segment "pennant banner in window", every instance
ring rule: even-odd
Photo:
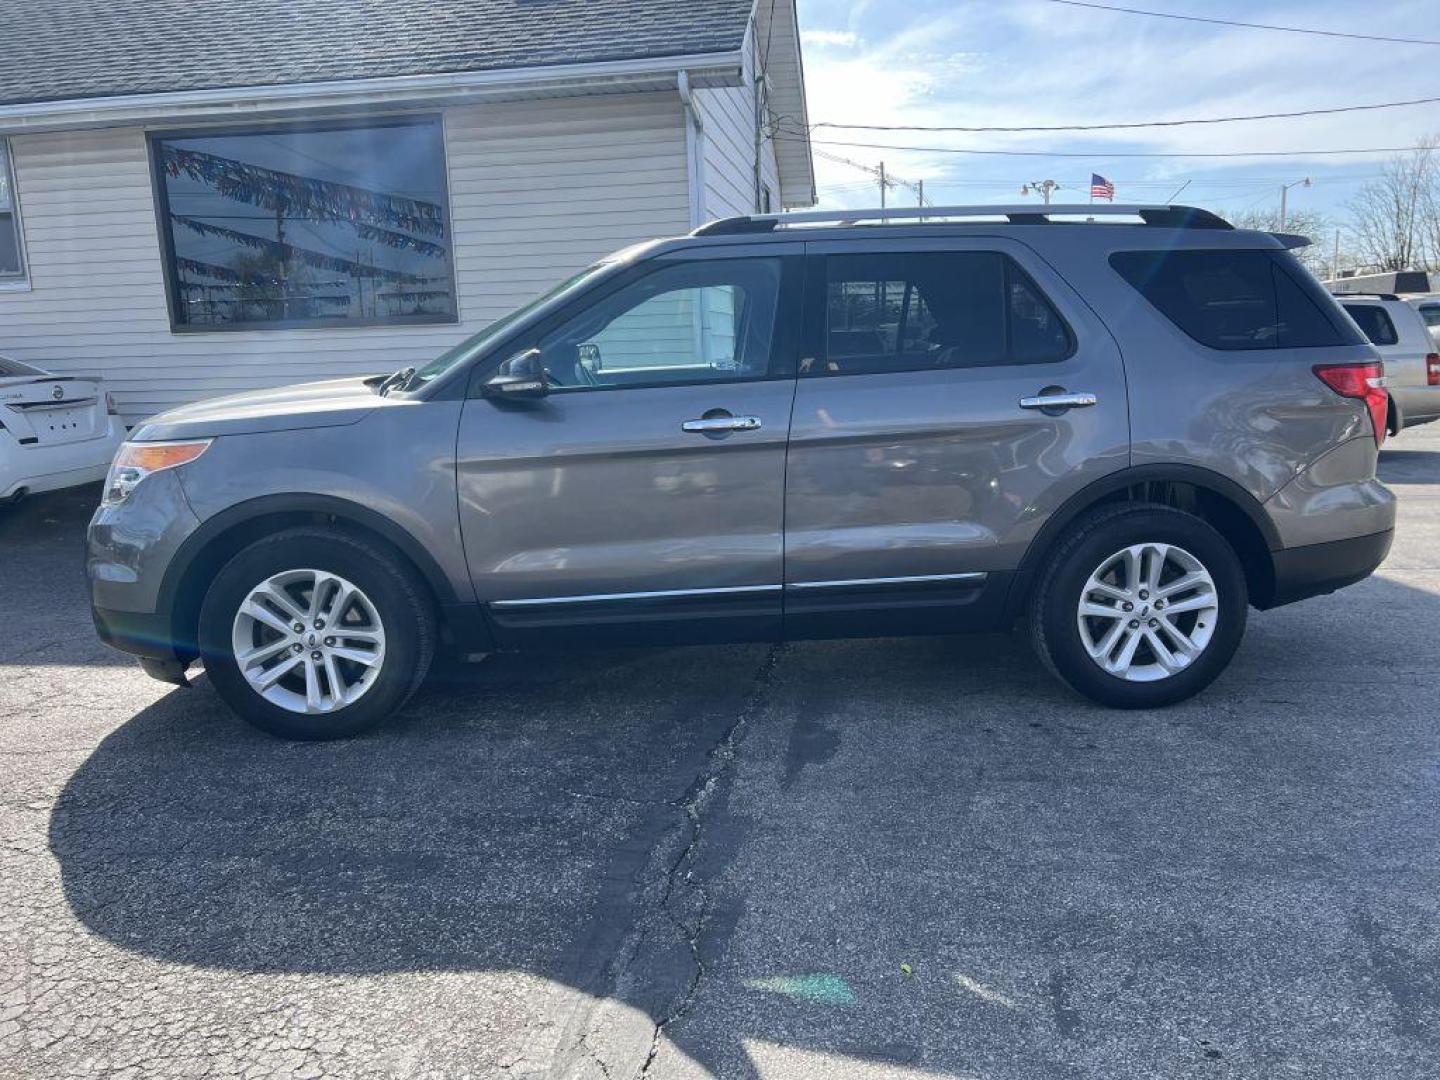
[[[442,207],[436,203],[267,168],[200,151],[164,144],[160,146],[160,160],[169,177],[184,176],[212,187],[230,199],[306,220],[346,222],[359,226],[381,226],[442,238],[445,232]]]

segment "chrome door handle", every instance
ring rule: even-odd
[[[682,430],[686,432],[707,433],[756,430],[762,427],[762,420],[756,416],[731,416],[727,415],[688,420],[681,423]]]
[[[1098,398],[1094,393],[1061,393],[1024,397],[1019,400],[1019,406],[1024,409],[1055,410],[1090,407],[1097,404]]]

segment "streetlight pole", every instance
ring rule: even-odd
[[[1287,208],[1288,192],[1292,187],[1302,186],[1307,188],[1311,186],[1311,179],[1307,177],[1300,180],[1281,186],[1280,195],[1280,211],[1279,228],[1281,232],[1286,228],[1288,217]]]

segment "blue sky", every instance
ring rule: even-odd
[[[1274,112],[1440,96],[1440,47],[1388,44],[1187,23],[1066,6],[1042,0],[798,0],[811,121],[887,124],[1030,125],[1143,121]],[[1440,132],[1440,109],[1433,105],[1328,116],[1125,132],[973,135],[816,130],[816,149],[873,165],[882,159],[892,175],[925,182],[928,203],[1020,201],[1019,185],[1052,177],[1063,185],[1056,201],[1086,201],[1092,170],[1115,180],[1118,201],[1164,201],[1189,179],[1177,200],[1233,213],[1278,204],[1278,185],[1310,176],[1314,186],[1291,191],[1291,204],[1343,218],[1343,204],[1379,167],[1385,155],[1220,159],[1117,158],[1119,152],[1201,152],[1409,146],[1426,133]],[[1437,0],[1240,2],[1227,0],[1114,0],[1152,10],[1380,35],[1440,38]],[[816,163],[822,206],[875,205],[876,187],[861,171],[820,157]],[[1084,153],[1076,158],[970,156],[832,145],[838,141]],[[904,189],[890,193],[893,202],[915,202]]]

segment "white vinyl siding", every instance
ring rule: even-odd
[[[694,95],[697,111],[703,122],[702,149],[704,192],[704,212],[700,215],[703,220],[742,215],[758,212],[755,183],[755,109],[754,66],[748,53],[741,86],[697,90]],[[780,210],[780,193],[773,141],[766,136],[761,141],[761,180],[772,192],[774,210]]]
[[[309,380],[381,372],[429,359],[593,260],[636,241],[688,231],[690,214],[682,111],[677,93],[657,93],[550,99],[456,107],[444,111],[459,325],[173,333],[166,304],[145,134],[139,127],[14,136],[11,141],[24,222],[31,291],[0,293],[0,352],[62,374],[102,376],[130,422],[189,400]]]

